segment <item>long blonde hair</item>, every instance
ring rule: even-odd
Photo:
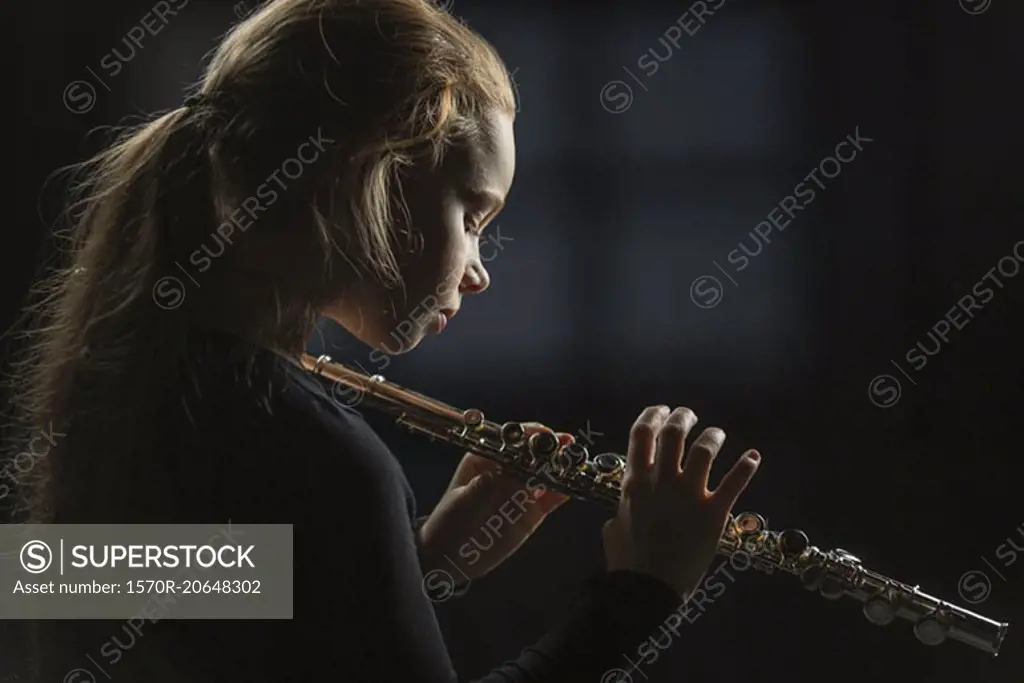
[[[416,164],[439,164],[449,146],[478,135],[484,111],[495,106],[512,113],[516,108],[508,71],[492,47],[460,21],[425,0],[274,0],[229,32],[210,61],[194,101],[125,132],[106,150],[77,168],[72,193],[69,263],[40,283],[28,312],[26,350],[13,362],[14,423],[24,434],[49,426],[70,434],[32,471],[29,507],[34,521],[91,521],[66,518],[77,500],[101,490],[116,495],[117,468],[138,449],[133,434],[143,434],[150,418],[147,406],[154,394],[180,380],[182,349],[187,331],[206,321],[238,319],[234,324],[274,348],[300,351],[325,303],[337,297],[352,278],[374,278],[390,287],[402,286],[396,259],[395,219],[406,209],[400,195],[403,172]],[[227,245],[216,227],[228,224],[281,164],[306,140],[317,146],[316,159],[266,203],[243,234],[238,229]],[[155,301],[171,277],[179,277],[182,263],[210,241],[218,243],[217,261],[173,311]]]

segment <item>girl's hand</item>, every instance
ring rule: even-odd
[[[456,580],[473,580],[484,576],[515,552],[551,512],[569,500],[569,496],[547,489],[537,483],[528,484],[503,472],[499,464],[467,452],[457,469],[446,493],[416,534],[423,573],[442,568],[456,576]],[[552,430],[538,423],[524,423],[526,434]],[[557,437],[562,445],[573,442],[572,434],[558,433]]]
[[[632,427],[618,514],[604,526],[604,545],[609,570],[630,570],[654,576],[673,588],[684,600],[696,589],[715,555],[733,506],[756,472],[760,459],[756,451],[748,451],[734,465],[714,491],[707,490],[711,466],[725,439],[724,431],[711,427],[700,433],[684,457],[685,440],[698,419],[690,409],[681,406],[670,413],[668,406],[653,406],[643,411]]]

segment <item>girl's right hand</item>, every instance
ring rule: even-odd
[[[689,408],[680,407],[671,412],[667,406],[651,406],[642,412],[632,427],[617,516],[604,525],[603,535],[608,571],[627,570],[650,575],[671,586],[684,600],[696,589],[713,559],[733,506],[756,472],[761,456],[754,450],[747,451],[733,466],[713,492],[707,489],[711,466],[725,439],[724,431],[713,427],[703,430],[683,457],[686,439],[698,418]]]

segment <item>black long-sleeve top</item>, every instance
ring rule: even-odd
[[[295,525],[294,619],[290,621],[163,621],[147,625],[126,649],[130,633],[111,621],[97,631],[105,638],[64,635],[72,658],[59,666],[79,664],[90,670],[97,668],[79,653],[89,653],[117,681],[147,675],[151,681],[343,682],[450,683],[458,681],[427,593],[415,543],[416,501],[397,459],[360,416],[331,399],[328,386],[291,361],[268,350],[255,349],[221,333],[204,333],[196,344],[194,378],[166,396],[149,455],[170,463],[160,500],[175,500],[174,512],[159,509],[152,496],[140,496],[138,504],[151,506],[134,521],[213,523],[289,523]],[[489,683],[548,682],[608,683],[619,680],[605,672],[627,668],[623,654],[633,653],[679,605],[680,599],[669,587],[653,578],[630,572],[597,573],[579,588],[579,598],[571,612],[530,647],[508,642],[511,659],[479,680]],[[99,649],[113,634],[119,638],[119,661]]]

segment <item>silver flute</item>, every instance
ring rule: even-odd
[[[390,382],[380,375],[371,376],[332,361],[329,356],[302,355],[301,363],[307,371],[332,381],[331,394],[337,401],[342,391],[346,406],[364,405],[393,417],[398,425],[413,433],[488,458],[528,483],[543,478],[544,486],[580,499],[596,502],[615,512],[618,507],[626,457],[613,453],[592,454],[578,442],[562,446],[553,434],[546,432],[528,434],[522,422],[489,422],[479,409],[461,410]],[[822,550],[810,544],[807,535],[801,530],[770,531],[763,516],[747,512],[731,516],[717,550],[727,558],[741,553],[754,568],[765,573],[783,572],[799,576],[804,586],[833,601],[847,595],[863,603],[863,613],[872,624],[887,625],[899,617],[911,622],[918,641],[935,646],[950,638],[997,656],[1010,624],[988,618],[942,600],[863,566],[860,559],[842,549]]]

